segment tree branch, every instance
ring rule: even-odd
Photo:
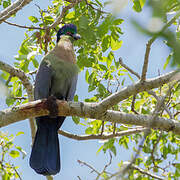
[[[20,25],[6,21],[3,22],[9,25],[15,26],[21,28],[28,29],[32,29],[45,30],[45,28],[36,27],[32,26],[26,26]]]
[[[163,180],[165,179],[161,177],[151,173],[151,172],[143,170],[143,169],[135,165],[133,165],[129,168],[131,168],[140,172],[140,173],[148,176],[159,180]]]
[[[25,6],[31,2],[33,0],[16,0],[16,1],[6,8],[0,12],[0,24],[5,20],[7,19],[14,14],[20,10]]]
[[[120,56],[119,61],[120,65],[130,72],[131,73],[135,75],[138,79],[140,79],[140,75],[129,67],[125,64],[123,62],[122,58]]]
[[[138,126],[149,127],[149,123],[153,116],[149,115],[139,115],[124,113],[117,111],[107,110],[107,112],[100,117],[97,113],[94,113],[94,111],[93,107],[94,107],[96,103],[71,102],[56,100],[56,102],[58,106],[59,116],[78,116],[84,118],[88,118],[101,120],[110,122],[114,122],[122,124],[136,125]],[[47,101],[48,100],[44,99],[43,100],[39,100],[31,102],[18,106],[15,107],[11,109],[7,109],[3,111],[0,112],[0,127],[6,126],[13,123],[29,118],[41,116],[49,115],[49,111],[47,109]],[[171,131],[175,134],[180,135],[180,123],[175,120],[161,117],[156,117],[153,122],[153,129],[157,129],[168,132]]]
[[[136,128],[128,130],[118,132],[114,134],[103,135],[99,134],[101,135],[77,135],[71,134],[65,131],[59,130],[58,133],[66,137],[76,140],[80,141],[83,140],[94,140],[99,139],[104,140],[118,137],[122,136],[129,135],[137,133],[143,132],[148,128],[144,128],[140,127],[142,128]]]
[[[98,114],[103,113],[103,111],[107,110],[108,109],[114,105],[118,104],[121,101],[131,96],[143,91],[147,91],[153,89],[153,88],[157,88],[169,82],[173,81],[175,76],[177,75],[180,70],[176,70],[171,72],[155,78],[151,79],[149,79],[143,82],[139,81],[137,83],[130,85],[115,93],[109,96],[103,100],[98,104],[98,108],[97,110]],[[180,80],[180,77],[178,77],[179,78]],[[178,80],[177,78],[176,80]]]
[[[146,175],[153,178],[160,180],[164,180],[165,179],[161,177],[154,174],[139,167],[133,164],[132,164],[130,168],[138,171],[142,174]],[[115,173],[108,178],[110,179],[117,176],[121,175],[121,171],[120,171],[116,173]],[[128,166],[129,164],[129,162],[125,162],[124,164],[123,162],[123,165]]]
[[[169,26],[175,22],[178,17],[179,19],[180,14],[180,10],[169,22],[167,22],[159,33],[154,35],[148,42],[146,45],[146,51],[145,53],[144,62],[142,70],[141,80],[142,82],[145,81],[146,77],[147,69],[148,68],[149,56],[151,48],[151,46],[153,43],[157,38],[160,33],[165,31]]]
[[[2,70],[10,74],[11,77],[15,76],[18,77],[21,81],[27,92],[29,101],[33,101],[34,100],[33,93],[33,87],[31,83],[25,73],[21,70],[13,67],[1,61],[0,62],[0,70]],[[33,141],[35,137],[36,127],[34,121],[34,119],[30,118],[29,121],[31,129],[31,133],[32,139]]]

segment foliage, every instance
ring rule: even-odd
[[[62,23],[74,23],[77,27],[82,39],[75,43],[75,47],[77,56],[77,63],[80,69],[85,72],[85,79],[88,85],[88,92],[91,92],[93,95],[84,100],[87,102],[98,102],[112,94],[125,86],[127,79],[130,79],[133,83],[136,80],[125,68],[121,66],[115,55],[115,51],[119,50],[123,43],[120,36],[123,34],[122,25],[124,20],[114,16],[110,13],[104,12],[107,1],[92,0],[94,1],[87,0],[76,4],[73,9],[69,10],[61,20]],[[180,166],[178,162],[178,154],[180,150],[179,141],[179,137],[171,133],[167,133],[156,130],[152,130],[146,139],[141,152],[140,156],[136,159],[135,164],[153,173],[160,175],[169,179],[178,179],[180,175]],[[132,9],[140,14],[143,10],[144,6],[151,8],[152,12],[152,20],[157,20],[164,25],[159,27],[153,31],[133,20],[134,25],[142,34],[164,39],[164,46],[170,47],[170,52],[164,65],[164,69],[170,64],[176,66],[180,66],[180,50],[180,35],[179,20],[178,18],[168,30],[162,32],[162,28],[168,23],[169,16],[168,13],[179,13],[180,9],[180,2],[177,0],[153,0],[149,1],[141,0],[132,0]],[[26,73],[37,69],[39,65],[39,56],[43,55],[55,46],[55,35],[57,30],[61,25],[49,31],[33,29],[28,29],[25,34],[25,37],[19,48],[18,54],[15,57],[14,66],[22,70]],[[147,92],[143,92],[136,95],[134,107],[134,112],[132,108],[133,97],[130,97],[112,108],[112,109],[127,113],[135,113],[147,115],[152,113],[155,107],[157,100]],[[73,117],[73,121],[80,126],[86,126],[85,134],[95,134],[119,132],[134,127],[132,126],[118,125],[114,123],[103,122],[98,120],[86,119],[83,120],[77,117]],[[63,6],[68,6],[71,1],[53,0],[51,5],[45,10],[40,10],[40,16],[30,16],[29,19],[33,26],[44,28],[51,25],[55,22],[55,18],[60,15],[59,9]],[[118,138],[112,138],[102,144],[97,152],[103,151],[104,153],[111,151],[116,156],[120,147],[125,149],[129,149],[131,145],[137,146],[143,136],[142,133],[125,136]],[[17,105],[27,102],[27,95],[21,81],[16,77],[12,77],[8,84],[10,95],[6,100],[7,106]],[[180,111],[179,99],[180,89],[180,84],[177,83],[172,89],[170,95],[166,98],[165,103],[168,107],[173,115],[175,120],[178,120],[178,115]],[[1,145],[3,149],[2,157],[8,155],[14,158],[19,156],[19,151],[23,152],[21,148],[14,146],[12,139],[14,138],[1,134],[2,138]],[[8,175],[9,177],[18,176],[13,166],[4,162],[3,158],[0,168],[0,172],[3,178]],[[132,170],[128,175],[128,179],[143,179],[146,177],[136,170]],[[165,95],[169,87],[165,86],[158,89],[154,90],[157,96]],[[171,118],[169,114],[164,110],[160,112],[160,117]],[[0,4],[5,8],[12,2],[0,0]],[[0,75],[4,80],[8,81],[9,77],[8,73],[4,72]],[[104,172],[101,177],[105,179],[109,176]],[[33,76],[29,75],[29,79],[33,82]],[[78,102],[78,95],[76,95],[74,100]],[[136,152],[137,150],[134,146],[133,150]],[[124,165],[120,162],[119,167]],[[16,150],[12,150],[13,146]],[[145,179],[153,179],[149,177]]]
[[[20,156],[21,154],[23,159],[26,155],[26,153],[20,146],[16,146],[13,142],[16,137],[22,134],[25,134],[22,132],[18,132],[15,136],[13,135],[8,135],[7,133],[1,132],[0,133],[0,169],[0,173],[2,177],[2,180],[9,180],[13,178],[13,179],[20,178],[20,176],[18,172],[18,166],[16,166],[9,162],[9,159],[21,157]]]

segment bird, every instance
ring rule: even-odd
[[[76,90],[76,86],[78,77],[78,67],[76,63],[76,59],[75,54],[73,47],[73,42],[81,38],[81,36],[77,33],[77,29],[76,25],[72,24],[66,24],[62,27],[61,27],[57,33],[57,41],[55,47],[45,55],[42,59],[36,75],[35,83],[34,88],[34,98],[35,100],[47,98],[52,97],[56,98],[60,100],[72,101]],[[35,170],[36,173],[43,175],[54,175],[60,172],[60,152],[58,136],[58,130],[62,125],[66,117],[61,116],[57,116],[57,107],[53,108],[53,106],[50,110],[50,114],[46,116],[36,117],[37,129],[30,157],[29,163],[31,168]]]

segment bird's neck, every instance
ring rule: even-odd
[[[59,59],[73,63],[76,63],[76,60],[73,46],[73,42],[72,37],[68,36],[62,36],[60,40],[58,42],[55,47],[52,51],[52,53],[56,55]]]

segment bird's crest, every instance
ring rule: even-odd
[[[63,35],[67,35],[72,36],[75,40],[80,39],[80,35],[77,34],[77,27],[73,24],[66,24],[61,28],[60,28],[57,34],[57,43],[60,39],[62,34]]]

